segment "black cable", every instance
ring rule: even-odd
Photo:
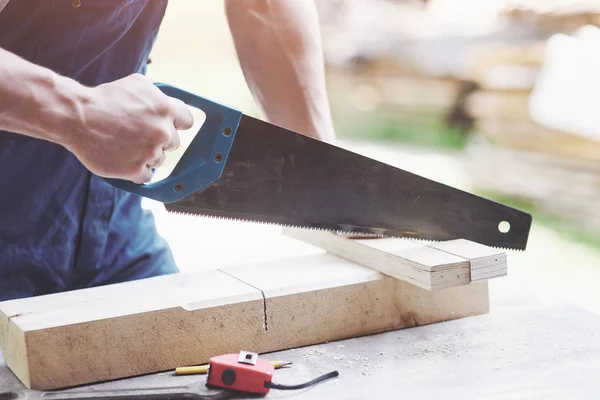
[[[288,385],[278,384],[270,382],[265,382],[265,386],[272,389],[287,390],[293,390],[302,389],[313,385],[328,379],[339,376],[339,371],[333,371],[323,375],[308,382],[302,384],[294,385]]]

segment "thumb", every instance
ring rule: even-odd
[[[175,98],[170,98],[174,106],[175,114],[174,121],[174,125],[177,130],[186,130],[192,128],[194,122],[194,118],[188,107],[184,102],[180,100]]]

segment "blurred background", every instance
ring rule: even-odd
[[[509,252],[509,277],[527,290],[545,291],[593,311],[600,312],[600,168],[600,2],[569,0],[508,1],[500,0],[333,0],[317,2],[325,51],[328,88],[339,145],[430,178],[524,209],[535,218],[527,252]],[[172,1],[151,57],[149,76],[224,103],[260,117],[240,70],[221,1],[202,2]],[[285,250],[265,247],[265,235],[278,235],[273,228],[169,216],[153,203],[161,232],[170,242],[183,270],[215,267],[214,263],[236,262]]]

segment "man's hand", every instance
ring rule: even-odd
[[[90,89],[88,98],[81,110],[81,119],[74,129],[66,133],[64,145],[92,172],[100,176],[125,179],[138,183],[148,182],[152,176],[151,168],[157,168],[163,164],[166,156],[165,152],[176,150],[181,142],[177,131],[192,128],[194,121],[193,116],[185,104],[180,100],[166,96],[143,75],[135,74],[125,78]]]
[[[151,168],[158,168],[165,160],[165,152],[177,149],[179,145],[178,130],[186,130],[192,127],[194,122],[193,116],[185,104],[164,94],[147,77],[137,74],[92,88],[86,87],[73,80],[36,65],[0,48],[0,129],[53,142],[63,146],[73,153],[91,172],[104,177],[126,179],[140,184],[151,180]]]

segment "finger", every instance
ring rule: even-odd
[[[162,166],[166,159],[166,155],[164,151],[162,152],[161,152],[159,156],[152,160],[147,163],[147,166],[150,168],[158,168],[161,166]]]
[[[145,166],[140,172],[137,177],[135,177],[132,181],[137,184],[143,184],[150,181],[152,179],[153,175],[151,168],[152,167]]]
[[[177,130],[173,127],[170,140],[167,144],[163,146],[163,150],[168,151],[173,151],[178,149],[180,145],[180,138]]]
[[[174,120],[174,125],[177,130],[186,130],[192,128],[194,124],[194,120],[193,116],[188,107],[184,102],[180,100],[175,98],[171,98],[173,105],[175,113]]]

